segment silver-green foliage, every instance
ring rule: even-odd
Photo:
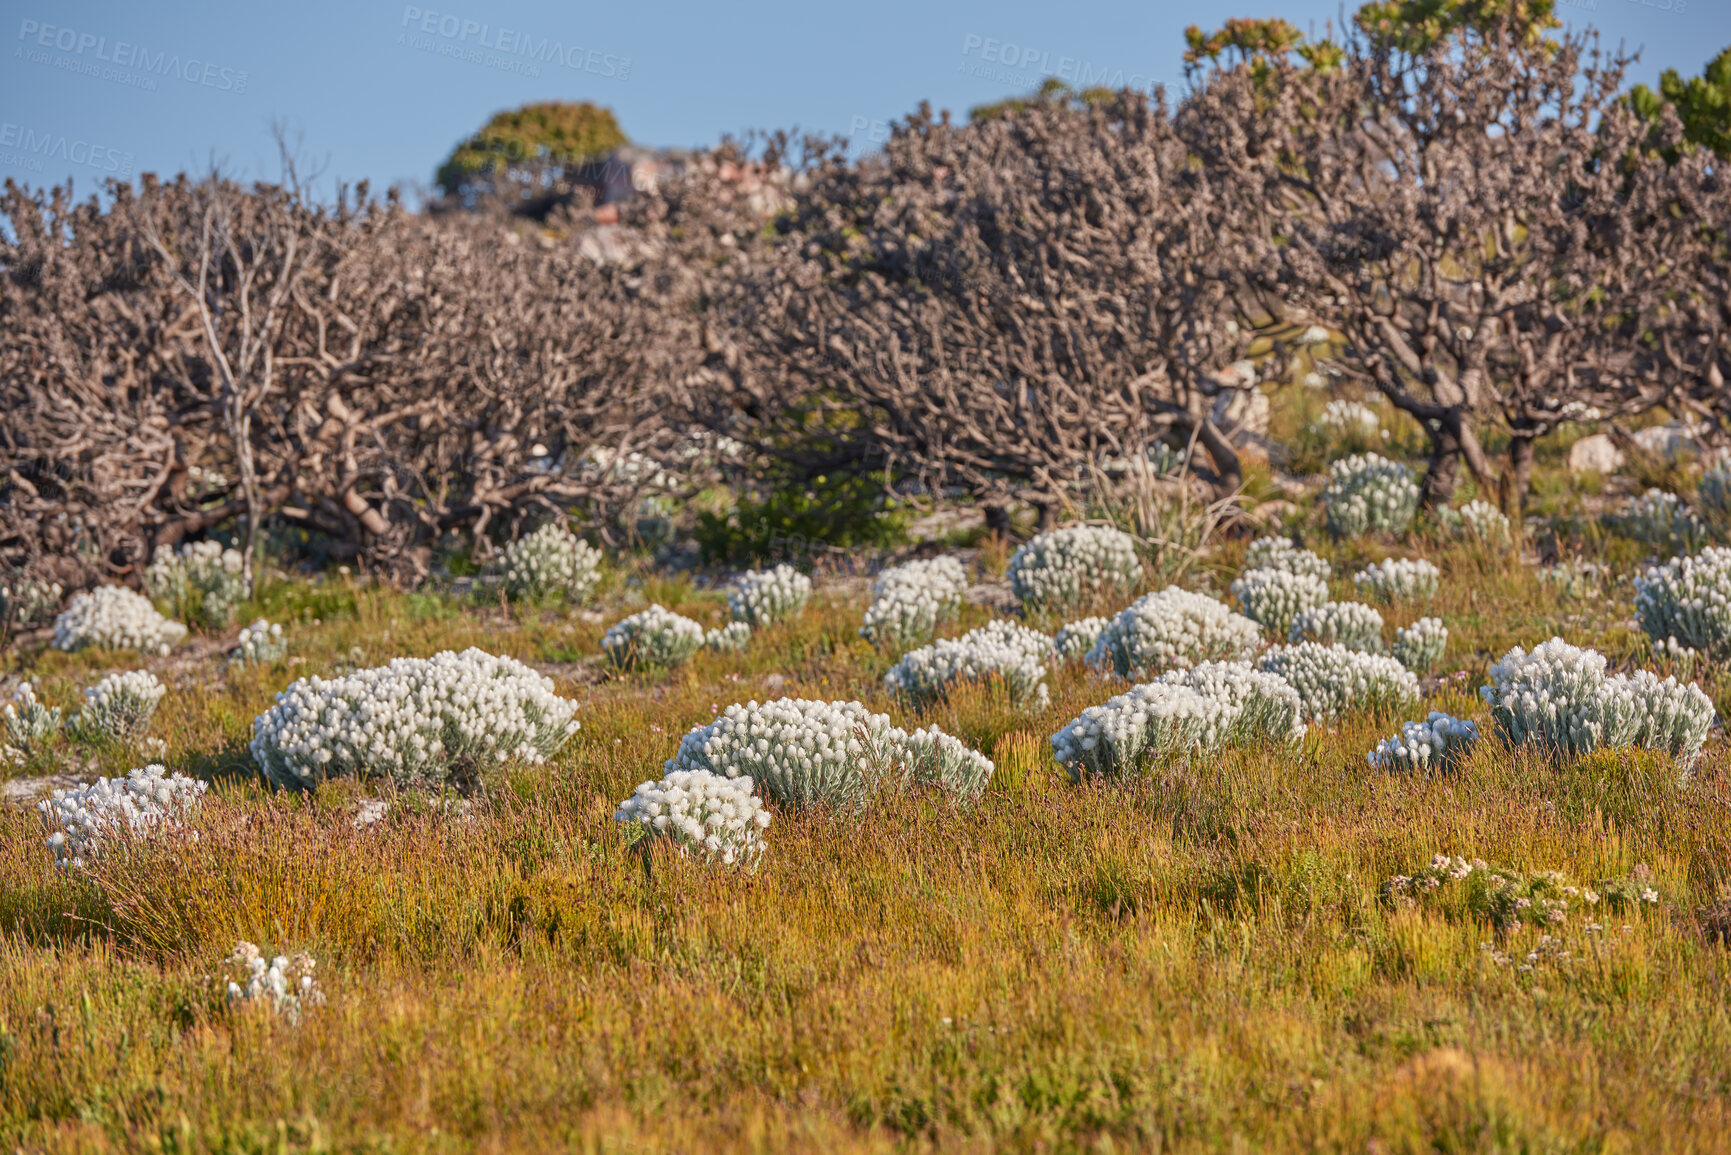
[[[1420,492],[1409,467],[1370,453],[1350,457],[1334,463],[1322,494],[1328,530],[1338,537],[1354,537],[1369,532],[1401,534],[1409,528],[1416,512]]]
[[[1230,590],[1236,597],[1242,614],[1278,637],[1286,637],[1298,615],[1326,604],[1330,600],[1326,581],[1319,576],[1280,569],[1258,568],[1244,571],[1231,585]]]
[[[1339,644],[1351,649],[1369,653],[1383,653],[1383,619],[1376,609],[1368,605],[1352,602],[1330,602],[1324,605],[1301,613],[1294,620],[1288,634],[1288,642],[1314,641],[1327,645]]]
[[[1448,632],[1441,619],[1434,617],[1422,617],[1409,626],[1396,629],[1390,653],[1407,668],[1417,673],[1428,673],[1440,664],[1446,651]]]
[[[1642,628],[1654,644],[1672,652],[1689,650],[1717,662],[1731,660],[1731,548],[1708,548],[1696,556],[1680,557],[1649,569],[1635,581],[1635,611]]]
[[[1282,676],[1298,693],[1304,703],[1307,718],[1314,721],[1331,721],[1354,709],[1383,708],[1416,700],[1419,692],[1417,677],[1392,657],[1359,652],[1339,645],[1327,646],[1314,642],[1274,648],[1260,660],[1259,668]]]

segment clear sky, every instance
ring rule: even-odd
[[[105,175],[206,171],[214,159],[233,175],[274,178],[278,171],[271,125],[282,122],[326,178],[423,189],[450,148],[499,110],[538,100],[589,100],[610,106],[633,141],[655,146],[705,146],[752,129],[790,128],[850,136],[865,147],[923,99],[962,116],[971,106],[1034,89],[1045,76],[1182,92],[1182,29],[1193,22],[1212,29],[1228,17],[1279,15],[1315,32],[1350,10],[1318,0],[1142,2],[1111,0],[881,0],[872,6],[771,0],[744,3],[640,2],[568,5],[533,0],[426,0],[414,5],[373,0],[323,0],[125,3],[90,0],[0,0],[0,175],[38,186],[74,179],[80,195],[96,190]],[[1731,39],[1731,0],[1575,0],[1558,10],[1571,25],[1594,24],[1608,46],[1643,50],[1633,78],[1652,83],[1666,66],[1693,75]]]

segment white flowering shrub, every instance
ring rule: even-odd
[[[1094,600],[1127,595],[1143,581],[1143,569],[1132,538],[1118,529],[1090,526],[1074,526],[1038,534],[1016,550],[1007,568],[1011,589],[1026,611],[1036,613],[1071,613]]]
[[[957,683],[1001,679],[1013,699],[1022,706],[1044,705],[1050,697],[1044,681],[1052,651],[1051,637],[1010,621],[997,619],[956,639],[944,639],[908,652],[885,676],[886,689],[905,696],[917,705],[925,705],[947,694]]]
[[[1375,434],[1380,428],[1380,417],[1376,410],[1359,401],[1336,399],[1328,402],[1315,424],[1319,429],[1336,434]]]
[[[1119,778],[1142,773],[1171,761],[1211,752],[1230,744],[1297,741],[1305,732],[1299,695],[1278,676],[1257,670],[1245,663],[1203,663],[1189,669],[1170,671],[1154,682],[1140,684],[1100,705],[1088,708],[1050,738],[1056,760],[1075,782],[1094,777]]]
[[[1386,603],[1398,601],[1429,599],[1435,596],[1440,584],[1440,570],[1431,562],[1421,559],[1393,558],[1368,566],[1354,575],[1353,581],[1360,594]]]
[[[1327,582],[1318,575],[1268,568],[1245,570],[1230,586],[1243,615],[1279,637],[1287,636],[1295,619],[1305,611],[1320,607],[1330,601]]]
[[[1155,681],[1184,686],[1225,704],[1239,712],[1227,729],[1227,740],[1239,744],[1297,742],[1306,732],[1304,705],[1297,691],[1279,675],[1260,670],[1248,662],[1204,662],[1188,669],[1169,671]]]
[[[143,737],[166,689],[156,677],[148,671],[138,670],[109,675],[84,691],[84,705],[71,721],[70,729],[81,741],[94,742],[109,740],[131,743]]]
[[[57,707],[49,707],[40,702],[31,683],[25,680],[15,690],[11,700],[0,708],[0,720],[3,720],[9,745],[26,752],[43,747],[61,731],[62,711]]]
[[[240,631],[237,638],[237,646],[228,656],[232,665],[266,665],[280,660],[287,654],[287,642],[283,627],[261,618]]]
[[[1635,581],[1635,613],[1650,641],[1672,653],[1694,652],[1716,662],[1731,660],[1731,548],[1708,548],[1696,556],[1680,557],[1649,569]]]
[[[683,770],[670,772],[658,782],[641,783],[631,797],[620,803],[614,819],[635,829],[643,837],[666,837],[683,854],[726,865],[753,866],[767,848],[763,836],[772,819],[754,793],[755,784],[750,777],[731,778],[705,770]]]
[[[193,816],[208,784],[177,774],[169,774],[163,765],[154,764],[130,771],[125,779],[100,778],[88,786],[59,790],[36,806],[51,832],[45,841],[60,868],[82,868],[99,855],[105,839],[117,835],[144,837],[180,826]]]
[[[723,626],[705,631],[703,641],[703,648],[719,652],[730,653],[743,651],[749,643],[752,631],[750,625],[741,621],[732,621]]]
[[[1053,649],[1060,659],[1066,661],[1085,658],[1094,647],[1100,635],[1113,619],[1102,617],[1087,617],[1067,624],[1058,630],[1053,639]]]
[[[892,649],[902,649],[919,644],[932,636],[940,626],[959,612],[968,584],[967,572],[959,560],[945,556],[926,560],[918,560],[885,570],[872,584],[873,601],[866,611],[859,635],[876,644]]]
[[[75,595],[67,609],[55,621],[53,646],[64,651],[76,651],[87,647],[118,650],[125,649],[164,654],[186,637],[186,626],[162,617],[147,598],[123,587],[102,586]]]
[[[767,571],[750,571],[735,578],[728,591],[728,605],[734,619],[745,622],[755,629],[795,617],[801,612],[811,596],[812,580],[785,562]]]
[[[700,623],[670,611],[658,604],[653,604],[646,609],[623,619],[608,629],[602,639],[603,652],[620,669],[634,669],[644,667],[669,667],[683,663],[705,645],[707,635]]]
[[[243,573],[243,559],[240,552],[212,540],[182,544],[178,551],[168,546],[159,546],[143,575],[143,584],[150,598],[174,616],[212,628],[221,628],[231,621],[235,608],[249,596]]]
[[[1262,645],[1261,633],[1254,621],[1230,610],[1226,605],[1202,594],[1171,587],[1143,596],[1111,620],[1100,633],[1086,660],[1094,668],[1136,680],[1176,667],[1183,667],[1206,661],[1236,661],[1252,657]]]
[[[286,1018],[297,1024],[308,1007],[324,1004],[325,997],[313,974],[316,963],[310,954],[298,952],[292,957],[279,955],[267,962],[257,945],[242,940],[224,961],[231,966],[238,965],[243,969],[240,975],[227,977],[226,987],[229,1003],[265,1008]]]
[[[1453,717],[1441,711],[1431,711],[1424,722],[1404,722],[1399,734],[1383,740],[1366,757],[1372,769],[1394,771],[1450,768],[1471,752],[1478,739],[1478,730],[1474,722]]]
[[[562,599],[579,606],[589,599],[601,577],[602,552],[574,534],[562,523],[552,521],[503,549],[498,565],[506,595],[513,600],[545,600]]]
[[[1260,660],[1259,668],[1282,676],[1300,694],[1308,720],[1331,721],[1354,709],[1383,708],[1416,700],[1419,694],[1418,678],[1394,658],[1311,642],[1274,648]]]
[[[1280,536],[1264,536],[1253,541],[1246,551],[1241,569],[1246,572],[1258,569],[1270,569],[1325,579],[1331,575],[1331,565],[1327,560],[1309,550],[1297,546],[1291,538]]]
[[[935,728],[910,734],[893,725],[888,716],[872,713],[860,703],[781,698],[770,702],[729,706],[719,718],[686,734],[675,756],[666,763],[665,772],[704,770],[730,779],[751,778],[769,797],[789,805],[863,809],[879,790],[906,783],[939,786],[960,799],[973,799],[983,791],[993,769],[990,760]]]
[[[1293,643],[1308,641],[1331,645],[1339,644],[1351,649],[1369,653],[1384,652],[1382,616],[1374,607],[1357,602],[1331,602],[1322,606],[1305,611],[1294,618],[1287,640]]]
[[[20,577],[0,587],[0,621],[12,625],[31,625],[47,621],[57,610],[64,592],[60,584],[26,577]]]
[[[1511,527],[1507,516],[1493,504],[1476,498],[1456,511],[1451,510],[1445,511],[1453,516],[1444,519],[1457,534],[1488,542],[1505,542],[1511,539]]]
[[[277,695],[273,708],[255,719],[251,755],[269,781],[281,787],[307,786],[330,777],[388,778],[399,787],[438,787],[448,782],[463,785],[487,767],[511,760],[543,763],[577,731],[576,704],[556,697],[552,681],[520,662],[472,648],[457,654],[446,650],[430,658],[398,658],[387,665],[333,679],[301,678]]]
[[[1339,537],[1356,537],[1368,532],[1403,533],[1408,529],[1416,512],[1420,491],[1409,468],[1373,453],[1353,456],[1334,463],[1322,494],[1328,530]]]
[[[1681,553],[1693,552],[1707,543],[1710,535],[1707,525],[1675,494],[1650,487],[1642,496],[1631,498],[1619,515],[1612,519],[1613,527],[1622,535],[1666,551]]]
[[[1448,632],[1441,619],[1434,617],[1422,617],[1406,627],[1396,629],[1390,651],[1393,657],[1408,669],[1420,674],[1430,672],[1440,664],[1446,651]]]
[[[1692,758],[1704,742],[1714,718],[1714,706],[1696,684],[1681,686],[1673,677],[1662,681],[1646,670],[1629,677],[1605,675],[1605,655],[1552,638],[1529,653],[1520,647],[1512,648],[1490,671],[1491,682],[1479,689],[1500,734],[1512,744],[1534,744],[1559,757],[1583,754],[1602,747],[1634,746],[1660,750],[1684,760]]]

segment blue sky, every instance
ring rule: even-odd
[[[419,4],[298,0],[288,4],[206,3],[161,4],[4,0],[0,31],[0,176],[42,186],[72,178],[80,194],[95,191],[105,175],[206,171],[214,159],[234,175],[273,177],[278,173],[271,125],[282,122],[325,179],[425,187],[451,147],[498,110],[541,99],[591,100],[610,106],[633,141],[660,146],[704,146],[754,128],[797,128],[869,142],[923,99],[961,115],[974,105],[1033,89],[1046,74],[1182,91],[1182,28],[1193,22],[1212,28],[1228,17],[1279,15],[1317,32],[1347,9],[1304,0],[1168,3],[880,0],[874,7],[767,0],[738,5],[673,2],[572,6],[521,0],[424,0]],[[1608,44],[1644,50],[1633,79],[1652,82],[1666,66],[1692,74],[1731,40],[1731,7],[1726,0],[1578,0],[1558,10],[1570,24],[1595,24]]]

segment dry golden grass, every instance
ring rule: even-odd
[[[674,673],[613,678],[580,660],[596,652],[603,624],[554,611],[513,611],[335,583],[267,590],[259,608],[291,626],[296,665],[228,673],[216,645],[147,663],[172,687],[156,724],[175,764],[216,782],[191,837],[170,837],[119,849],[83,875],[55,873],[34,813],[0,809],[0,1145],[25,1151],[517,1151],[1008,1150],[1709,1151],[1730,1146],[1731,1039],[1726,950],[1703,935],[1698,911],[1731,896],[1731,768],[1718,735],[1688,776],[1663,759],[1611,751],[1565,767],[1487,740],[1456,773],[1425,776],[1370,772],[1363,754],[1400,719],[1357,716],[1312,732],[1296,751],[1235,751],[1122,787],[1073,787],[1050,764],[1049,734],[1117,689],[1072,666],[1054,674],[1050,708],[1021,714],[984,689],[909,716],[880,689],[889,656],[857,640],[858,601],[821,593],[802,619],[761,632],[743,655],[704,655]],[[270,794],[246,773],[251,720],[293,676],[326,668],[358,646],[366,663],[472,644],[544,664],[582,705],[582,732],[550,765],[498,773],[466,814],[410,796],[365,830],[352,817],[373,786],[343,781],[307,795]],[[639,781],[657,776],[685,730],[732,702],[783,695],[860,698],[908,723],[935,723],[995,757],[1000,768],[985,799],[964,810],[927,795],[889,798],[861,817],[777,812],[762,867],[747,876],[627,848],[611,812]],[[1643,647],[1626,625],[1628,595],[1561,606],[1509,556],[1360,541],[1335,552],[1336,596],[1351,597],[1352,570],[1387,553],[1428,553],[1446,574],[1435,605],[1452,630],[1447,677],[1424,706],[1478,717],[1477,676],[1503,649],[1561,633],[1629,662]],[[1443,851],[1594,882],[1647,864],[1666,900],[1598,938],[1569,925],[1576,961],[1526,972],[1493,963],[1483,943],[1523,957],[1539,931],[1503,937],[1454,908],[1394,909],[1379,899],[1380,884]],[[298,1023],[229,1005],[213,976],[241,938],[316,955],[328,1001]],[[59,704],[120,656],[41,654],[14,660]],[[715,625],[722,602],[688,584],[661,582],[640,594]],[[95,765],[121,773],[137,758],[106,750]],[[1723,709],[1731,682],[1717,672],[1705,684]],[[1391,626],[1425,611],[1396,607]]]

